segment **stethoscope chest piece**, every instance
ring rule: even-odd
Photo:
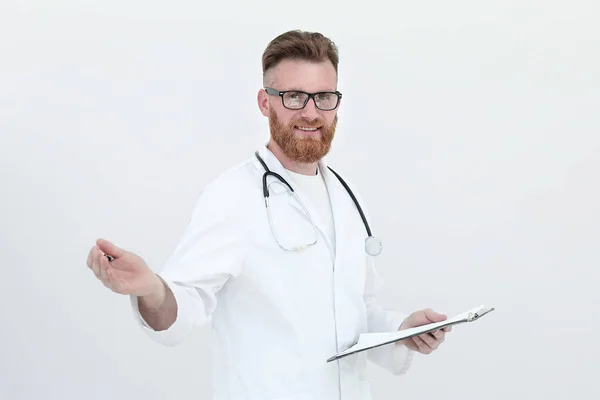
[[[382,243],[380,239],[374,236],[368,236],[365,240],[365,249],[366,253],[372,256],[376,256],[380,254],[382,251]]]

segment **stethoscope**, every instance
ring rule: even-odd
[[[257,151],[255,155],[263,167],[265,171],[262,177],[262,181],[263,193],[268,216],[272,232],[277,242],[284,250],[295,251],[301,250],[316,243],[316,228],[308,212],[302,203],[297,197],[293,188],[282,176],[270,170]],[[315,240],[305,245],[289,248],[282,246],[273,228],[268,200],[269,196],[269,191],[267,183],[268,176],[273,176],[286,186],[309,217],[315,231]],[[367,233],[367,237],[365,240],[365,251],[368,255],[375,256],[379,255],[382,250],[382,243],[380,239],[372,235],[371,229],[360,205],[353,192],[338,173],[328,166],[328,168],[338,179],[344,187],[353,201],[361,217]]]

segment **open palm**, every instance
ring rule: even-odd
[[[92,247],[88,255],[87,265],[104,285],[117,293],[128,295],[143,296],[150,294],[156,286],[158,278],[141,257],[134,253],[121,249],[105,239],[98,239],[95,246]],[[110,262],[106,255],[111,255],[114,259]]]

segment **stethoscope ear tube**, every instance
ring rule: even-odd
[[[274,172],[269,169],[264,161],[256,151],[255,155],[262,165],[265,170],[265,172],[262,177],[263,189],[263,195],[265,198],[269,197],[268,185],[266,181],[268,176],[270,175],[275,177],[283,183],[289,188],[292,193],[294,190],[284,178],[280,175]]]

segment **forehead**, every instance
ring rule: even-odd
[[[331,62],[327,61],[318,63],[299,60],[282,60],[273,70],[273,80],[275,88],[279,90],[301,90],[309,92],[326,91],[332,91],[336,90],[337,84],[337,75],[334,67]]]

